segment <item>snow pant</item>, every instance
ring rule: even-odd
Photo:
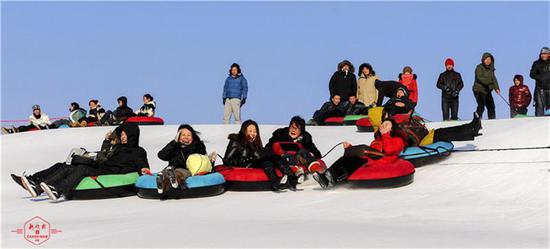
[[[458,116],[459,100],[458,96],[453,98],[454,97],[447,97],[443,96],[441,100],[441,106],[442,110],[443,118],[444,121],[451,120],[458,120]],[[450,113],[450,120],[449,117],[449,111]]]
[[[241,100],[238,98],[227,98],[225,102],[224,109],[224,116],[223,118],[224,124],[229,124],[230,122],[231,115],[233,115],[236,124],[240,124],[241,122],[241,116],[240,112],[241,104]]]
[[[527,108],[528,107],[510,107],[510,118],[512,118],[517,115],[519,114],[526,115],[528,111]]]
[[[288,175],[292,173],[292,172],[288,165],[283,165],[279,163],[277,163],[277,160],[273,157],[269,157],[267,158],[263,158],[254,162],[252,165],[253,168],[262,168],[264,171],[269,180],[271,188],[273,189],[277,189],[279,185],[280,181],[280,179],[276,172],[276,168],[280,170],[282,174]]]
[[[87,165],[71,165],[73,166],[61,167],[47,178],[44,181],[46,184],[54,186],[57,190],[57,191],[63,195],[67,195],[71,190],[79,184],[82,179],[88,176],[94,176],[108,174],[112,174],[112,171]]]
[[[473,123],[470,123],[462,125],[444,128],[439,128],[434,131],[434,135],[433,142],[442,141],[448,142],[457,141],[469,141],[474,140],[475,135],[475,128]]]
[[[316,122],[316,123],[320,125],[324,125],[325,124],[325,120],[330,117],[341,117],[345,116],[345,114],[338,110],[335,110],[327,112],[320,112],[319,110],[314,113],[313,118]]]
[[[33,125],[34,124],[28,124],[30,125],[22,126],[17,127],[18,132],[25,132],[37,127]],[[38,129],[54,129],[58,127],[52,123],[51,125],[41,126],[38,127]]]
[[[485,107],[487,108],[488,114],[488,119],[494,119],[496,118],[495,105],[491,92],[486,93],[478,92],[474,91],[474,96],[476,100],[477,104],[477,108],[476,111],[481,118],[482,118]]]
[[[535,99],[535,116],[544,116],[544,112],[549,109],[550,109],[550,89],[543,89],[535,88],[534,101]]]
[[[367,163],[369,159],[365,159],[360,157],[341,157],[336,161],[327,169],[333,177],[336,183],[342,182],[348,179],[348,177],[352,174],[358,169]]]
[[[72,167],[64,163],[56,163],[50,167],[41,171],[35,173],[30,176],[31,178],[35,180],[39,183],[44,181],[51,176],[62,167]]]

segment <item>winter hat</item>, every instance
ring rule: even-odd
[[[413,71],[411,67],[409,66],[405,66],[403,69],[403,73],[408,73],[406,72],[411,73],[413,72]]]
[[[32,108],[33,112],[35,110],[40,110],[41,109],[39,105],[37,104],[33,105]]]
[[[522,75],[518,74],[514,76],[513,80],[515,81],[517,79],[521,82],[519,83],[523,83],[523,81],[524,79]]]
[[[445,66],[450,65],[454,66],[455,65],[453,59],[449,58],[448,57],[445,61]]]
[[[550,54],[550,48],[546,47],[544,47],[542,48],[540,53],[543,54]]]

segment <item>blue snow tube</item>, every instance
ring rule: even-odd
[[[222,194],[225,190],[225,182],[224,177],[219,173],[215,172],[210,174],[192,176],[186,179],[186,184],[187,188],[183,190],[179,189],[171,189],[162,194],[158,194],[157,189],[156,178],[157,174],[149,175],[143,175],[136,181],[137,194],[139,197],[149,199],[170,199],[193,198],[212,196]]]
[[[550,109],[549,109],[545,111],[544,114],[546,116],[550,116]]]
[[[417,167],[436,162],[445,158],[450,155],[455,146],[450,142],[439,141],[425,146],[411,147],[406,148],[400,155],[400,157],[413,163]]]

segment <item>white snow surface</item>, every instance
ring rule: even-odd
[[[450,157],[438,163],[417,168],[413,184],[404,187],[388,189],[339,189],[322,191],[311,177],[299,187],[304,191],[279,193],[265,192],[229,192],[213,197],[164,201],[140,199],[136,196],[114,199],[52,203],[44,196],[34,200],[19,186],[12,181],[9,174],[33,173],[65,159],[70,149],[76,147],[98,150],[105,133],[114,127],[97,127],[52,130],[1,136],[2,236],[2,247],[36,247],[12,231],[23,226],[24,222],[37,215],[49,221],[53,228],[63,230],[40,247],[180,247],[237,248],[310,247],[357,248],[376,247],[421,248],[468,247],[514,247],[549,248],[549,171],[550,149],[453,153]],[[483,134],[474,141],[456,142],[455,149],[484,149],[550,146],[550,118],[515,119],[483,121]],[[326,153],[332,146],[343,140],[355,144],[368,144],[373,138],[373,133],[357,133],[354,126],[344,127],[307,127],[322,153]],[[167,165],[156,157],[157,152],[175,136],[177,125],[141,126],[140,144],[147,150],[151,168],[156,171]],[[223,154],[228,141],[227,134],[239,131],[238,125],[195,125],[209,150]],[[273,131],[283,125],[260,125],[262,139],[265,144]],[[343,149],[339,147],[324,159],[329,165],[342,155]],[[456,125],[464,122],[427,123],[434,128]]]

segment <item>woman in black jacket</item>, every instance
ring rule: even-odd
[[[279,167],[282,165],[278,162],[281,158],[273,153],[269,150],[264,149],[260,136],[260,131],[257,123],[252,120],[247,120],[242,124],[238,134],[230,134],[228,137],[229,141],[223,161],[226,166],[253,168],[262,168],[269,179],[271,187],[273,191],[279,191],[288,181],[288,176],[292,173],[289,167]],[[280,171],[284,174],[280,180],[276,173],[275,167],[278,167]]]
[[[193,129],[190,125],[185,124],[179,126],[175,139],[169,142],[162,150],[158,152],[158,157],[162,160],[168,162],[168,166],[157,174],[157,189],[159,194],[161,194],[168,190],[170,186],[174,188],[186,189],[185,180],[194,174],[188,170],[186,162],[188,157],[193,154],[207,155],[206,148],[203,142],[200,138],[198,132]]]

